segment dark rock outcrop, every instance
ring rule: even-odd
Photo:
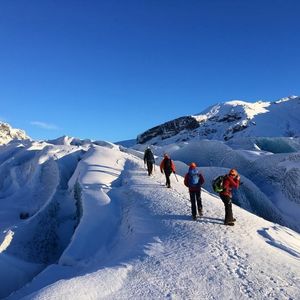
[[[142,144],[154,138],[155,137],[160,136],[162,140],[173,136],[184,130],[188,130],[191,131],[199,127],[199,122],[194,118],[190,116],[184,116],[186,117],[181,117],[158,126],[152,128],[139,135],[137,138],[137,142],[141,144]]]

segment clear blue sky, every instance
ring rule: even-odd
[[[68,0],[13,0],[15,1],[0,1],[0,118],[15,127],[24,129],[31,137],[38,139],[54,138],[65,134],[76,137],[116,141],[134,138],[140,133],[159,124],[181,116],[198,113],[211,104],[237,99],[255,101],[262,99],[272,100],[291,95],[300,95],[300,20],[300,1],[296,0],[194,0],[150,0],[146,1],[140,0]]]

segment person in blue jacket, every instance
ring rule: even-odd
[[[189,189],[189,190],[191,205],[192,217],[194,221],[196,218],[196,212],[198,210],[199,217],[203,215],[203,211],[201,195],[201,187],[204,183],[205,181],[203,176],[197,169],[196,162],[195,164],[194,162],[190,164],[188,173],[186,174],[184,179],[184,183]],[[196,203],[197,205],[197,209],[196,208]]]

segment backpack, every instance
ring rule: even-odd
[[[154,159],[153,151],[152,153],[151,149],[146,149],[144,157],[147,161],[152,162],[156,161]]]
[[[164,165],[164,170],[166,170],[172,172],[172,163],[170,158],[165,158]]]
[[[223,186],[223,182],[225,175],[220,175],[222,176],[219,176],[212,180],[212,187],[214,191],[214,192],[219,193],[223,191],[224,190]]]
[[[191,170],[189,172],[189,185],[190,187],[197,186],[199,183],[200,178],[199,177],[198,171],[195,169]]]

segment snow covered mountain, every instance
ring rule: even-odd
[[[148,130],[141,134],[137,138],[137,142],[142,144],[147,142],[153,144],[166,144],[170,143],[169,138],[177,142],[198,139],[209,139],[226,141],[233,138],[250,137],[300,137],[300,97],[292,96],[273,102],[266,102],[262,101],[251,103],[240,101],[231,101],[214,105],[199,114],[179,118],[165,123]]]
[[[209,192],[210,184],[208,178],[215,172],[223,172],[226,168],[208,168],[204,170],[206,179],[202,195],[204,216],[196,221],[191,220],[189,197],[182,178],[188,167],[183,161],[176,161],[178,182],[171,176],[172,190],[164,186],[164,176],[156,169],[153,177],[149,177],[144,169],[143,152],[118,146],[105,142],[98,142],[101,146],[86,142],[72,145],[72,139],[65,137],[49,143],[40,143],[28,141],[0,146],[0,271],[0,298],[17,299],[172,299],[298,299],[300,287],[300,235],[291,229],[265,220],[234,205],[233,210],[237,221],[234,227],[223,226],[224,207],[218,196]],[[190,144],[188,148],[173,145],[184,160],[188,160],[196,145]],[[291,168],[297,160],[281,161],[282,166]],[[278,171],[270,169],[270,173],[276,176]],[[251,186],[251,182],[245,181],[244,186]],[[251,157],[254,153],[242,153]],[[161,158],[157,157],[158,164]]]
[[[9,143],[11,141],[15,139],[18,140],[30,139],[23,130],[17,129],[12,128],[9,124],[1,122],[0,123],[0,145]]]

